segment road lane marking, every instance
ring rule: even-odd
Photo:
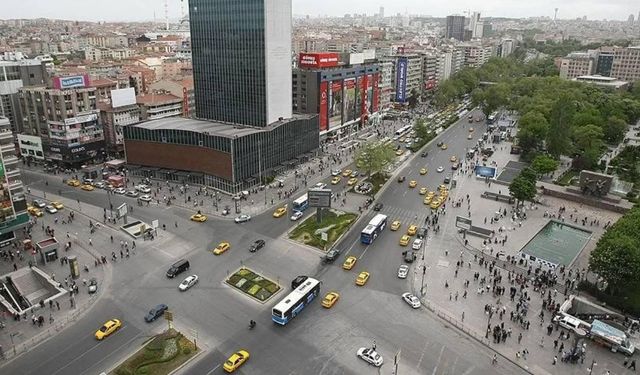
[[[432,375],[435,375],[438,369],[439,363],[440,365],[441,358],[445,348],[443,345],[441,348],[441,350],[437,360],[436,365],[433,370],[432,373]]]
[[[208,372],[206,375],[210,375],[211,374],[221,366],[219,363],[218,365]]]
[[[358,236],[353,242],[348,249],[345,254],[345,256],[348,256],[351,251],[355,245],[360,239]]]
[[[92,347],[91,348],[67,363],[64,367],[59,368],[56,372],[50,374],[53,375],[57,374],[61,371],[65,369],[72,364],[80,359],[103,343],[103,341],[100,341],[97,343]],[[125,344],[126,345],[127,345],[134,340],[139,336],[139,334]],[[123,327],[119,329],[119,331],[123,331],[127,326],[123,326]],[[124,346],[125,345],[121,345],[118,349]]]

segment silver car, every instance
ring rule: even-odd
[[[402,264],[404,265],[400,265],[399,269],[397,274],[398,278],[402,279],[406,279],[409,270],[409,266]]]
[[[403,293],[402,296],[403,300],[413,308],[416,309],[421,307],[421,303],[419,299],[415,296],[413,294],[406,292],[408,293]]]
[[[181,291],[186,291],[198,282],[198,276],[196,275],[192,275],[183,280],[183,282],[179,285],[178,289]]]
[[[383,363],[383,357],[372,348],[365,348],[363,347],[357,350],[357,356],[370,364],[375,365],[373,366],[380,367]]]

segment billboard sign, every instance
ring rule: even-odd
[[[344,105],[343,109],[344,117],[344,122],[348,122],[355,119],[356,97],[356,78],[350,78],[344,80]]]
[[[319,111],[320,131],[324,131],[328,130],[328,88],[329,84],[326,80],[320,83],[320,101],[319,105],[320,105]]]
[[[329,208],[331,207],[331,201],[332,189],[309,189],[308,192],[308,201],[310,207]]]
[[[115,90],[111,90],[112,106],[113,108],[117,108],[136,104],[135,90],[132,86],[128,88],[119,89]]]
[[[70,76],[65,76],[63,77],[57,76],[53,78],[53,87],[56,89],[61,89],[61,90],[73,88],[83,88],[89,86],[90,81],[87,73],[82,75]]]
[[[400,102],[402,103],[406,102],[407,98],[406,99],[407,82],[408,60],[406,57],[401,57],[397,59],[396,68],[396,102]]]
[[[68,118],[64,120],[65,125],[71,125],[88,122],[95,121],[98,119],[98,115],[99,114],[95,113],[93,114],[78,116],[72,118]]]
[[[460,229],[468,230],[471,228],[472,224],[472,220],[468,218],[460,216],[456,216],[456,222],[455,224],[457,228],[462,228]]]
[[[336,81],[331,81],[329,92],[328,91],[329,97],[328,104],[329,128],[342,125],[343,101],[343,82],[341,79]]]
[[[339,53],[299,53],[299,66],[303,68],[315,68],[334,67],[339,65],[340,60]]]
[[[4,223],[8,220],[14,219],[15,215],[11,196],[8,181],[6,177],[4,166],[4,160],[2,160],[2,156],[0,152],[0,160],[3,162],[0,162],[0,223]]]

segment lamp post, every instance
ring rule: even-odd
[[[589,374],[593,374],[592,373],[594,366],[597,366],[597,362],[595,361],[595,357],[592,361],[592,362],[588,370]]]

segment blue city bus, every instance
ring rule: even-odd
[[[382,214],[377,214],[361,232],[361,242],[364,244],[371,244],[384,229],[387,223],[387,216]]]
[[[320,283],[318,280],[311,278],[307,278],[304,282],[297,287],[272,309],[272,319],[276,324],[285,325],[298,314],[317,297],[320,292]]]
[[[308,207],[308,194],[303,195],[292,202],[293,207],[293,211],[303,211],[307,209]]]

